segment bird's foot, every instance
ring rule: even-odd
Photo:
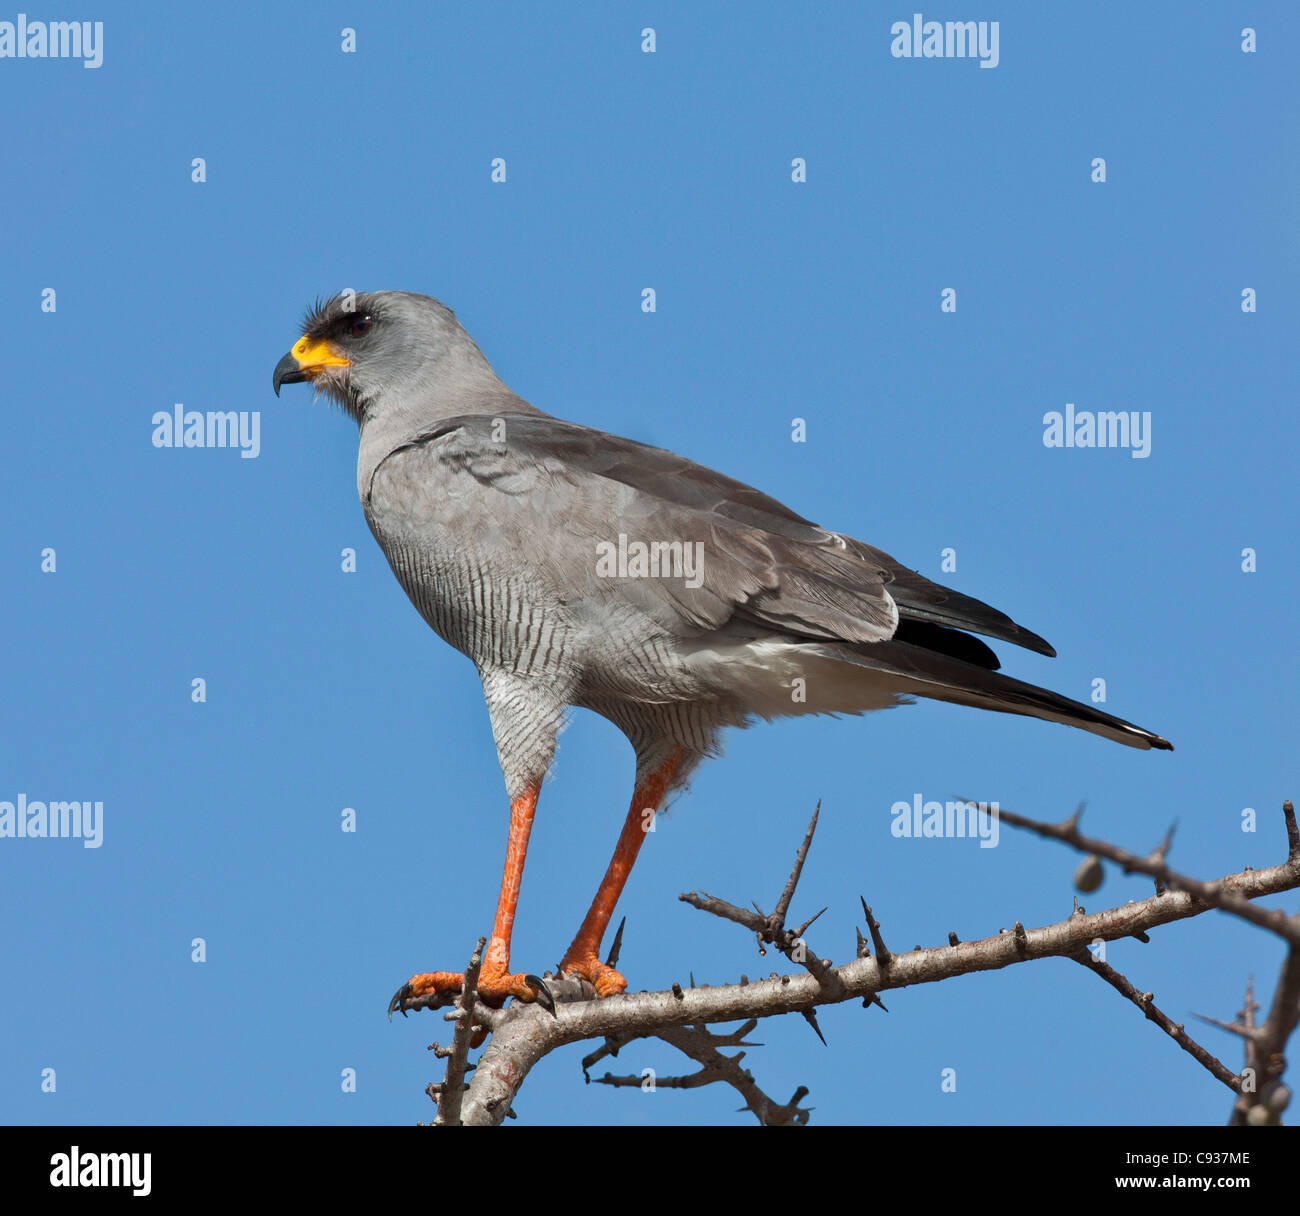
[[[567,955],[559,967],[559,974],[579,977],[591,983],[595,988],[598,996],[602,998],[620,994],[627,989],[627,981],[614,967],[600,961],[594,952],[590,954]]]
[[[479,975],[476,987],[478,997],[487,1005],[498,1007],[512,996],[525,1001],[538,1001],[554,1015],[555,1001],[549,987],[541,977],[529,974],[511,974],[502,966],[493,967],[490,963],[485,963]],[[434,972],[413,975],[393,996],[388,1007],[389,1018],[394,1011],[405,1013],[409,1002],[417,998],[436,994],[448,998],[434,1004],[450,1004],[454,996],[462,992],[464,984],[464,973]]]

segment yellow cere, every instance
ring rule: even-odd
[[[293,347],[291,353],[302,369],[312,369],[331,366],[349,366],[349,360],[338,352],[328,341],[321,339],[312,339],[304,334]]]

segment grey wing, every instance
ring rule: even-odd
[[[964,629],[1054,655],[1045,641],[986,604],[933,583],[872,546],[819,527],[760,491],[666,450],[540,414],[494,416],[470,415],[448,419],[417,435],[387,458],[390,462],[416,450],[436,463],[444,489],[441,525],[452,535],[464,530],[467,541],[504,546],[564,596],[619,599],[643,611],[672,632],[707,632],[734,622],[817,640],[876,642],[895,636],[995,669],[998,660],[982,642],[949,632]],[[597,560],[621,539],[629,543],[694,546],[702,561],[692,577],[601,577]],[[451,489],[458,473],[479,492]]]
[[[740,619],[776,631],[825,640],[880,641],[893,635],[898,619],[885,570],[852,550],[844,539],[804,521],[767,496],[668,452],[545,416],[513,415],[496,418],[474,415],[449,419],[415,436],[381,462],[372,480],[367,513],[390,532],[399,527],[386,505],[432,496],[424,513],[444,538],[493,553],[499,564],[511,561],[566,603],[619,601],[644,613],[674,636],[698,636]],[[634,565],[638,545],[651,554],[649,577]]]

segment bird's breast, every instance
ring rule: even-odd
[[[383,546],[394,574],[423,618],[442,638],[478,664],[504,668],[519,674],[545,676],[571,664],[571,624],[564,606],[517,570],[504,570],[488,556],[471,549],[434,549],[397,544]]]

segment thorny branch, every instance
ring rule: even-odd
[[[446,1019],[456,1022],[451,1049],[442,1049],[436,1041],[430,1048],[437,1057],[449,1059],[442,1083],[431,1083],[425,1090],[438,1106],[438,1114],[434,1122],[435,1126],[460,1125],[463,1096],[466,1085],[464,1080],[468,1069],[468,1055],[474,1035],[474,1021],[473,1012],[477,996],[477,985],[486,938],[480,937],[464,973],[462,994],[456,1002],[455,1012],[444,1015]]]
[[[584,1073],[602,1058],[614,1055],[629,1042],[644,1038],[657,1038],[673,1046],[702,1066],[698,1072],[685,1076],[654,1077],[652,1084],[657,1088],[692,1089],[719,1082],[731,1085],[745,1100],[744,1109],[751,1110],[763,1126],[786,1126],[807,1124],[811,1111],[798,1105],[809,1091],[801,1085],[787,1104],[778,1104],[761,1090],[748,1070],[740,1066],[746,1052],[727,1057],[717,1048],[762,1046],[744,1041],[757,1025],[757,1019],[750,1019],[736,1030],[725,1034],[713,1032],[704,1026],[667,1027],[646,1035],[626,1035],[608,1039],[605,1044],[583,1060]],[[628,1087],[645,1088],[648,1080],[643,1076],[617,1076],[607,1073],[594,1081],[617,1088]]]
[[[448,1060],[446,1077],[429,1091],[440,1101],[437,1123],[496,1125],[512,1114],[511,1104],[533,1066],[548,1053],[570,1043],[597,1038],[605,1043],[583,1061],[585,1069],[637,1038],[659,1038],[701,1065],[697,1073],[655,1080],[658,1087],[689,1089],[721,1081],[734,1087],[762,1124],[806,1124],[809,1112],[798,1105],[808,1091],[802,1086],[784,1106],[767,1097],[740,1063],[746,1053],[726,1057],[719,1047],[741,1047],[758,1019],[799,1011],[818,1033],[815,1008],[857,998],[882,1007],[877,993],[1050,957],[1067,957],[1097,972],[1237,1096],[1231,1122],[1276,1123],[1290,1096],[1282,1082],[1285,1046],[1300,1019],[1300,917],[1257,907],[1250,901],[1300,888],[1300,838],[1291,801],[1283,805],[1288,842],[1287,861],[1261,870],[1248,869],[1207,883],[1173,870],[1166,861],[1173,833],[1145,857],[1078,832],[1079,811],[1061,824],[1044,823],[999,809],[1000,820],[1155,879],[1155,896],[1089,915],[1077,907],[1068,920],[1028,930],[1017,920],[1012,931],[965,943],[952,932],[946,945],[893,954],[886,946],[879,922],[863,899],[870,946],[859,930],[853,957],[839,965],[811,950],[803,936],[821,912],[793,930],[784,924],[818,821],[814,814],[774,913],[744,909],[716,897],[692,892],[679,897],[694,907],[742,925],[757,935],[761,949],[770,943],[807,972],[721,986],[672,986],[669,991],[629,993],[599,1001],[586,981],[547,975],[557,1012],[517,1002],[500,1011],[475,1002],[468,971],[465,997],[426,996],[404,1002],[403,1009],[435,1008],[455,1000],[457,1028],[451,1050],[434,1049]],[[1213,907],[1280,936],[1289,948],[1267,1020],[1257,1025],[1252,988],[1234,1023],[1203,1019],[1239,1035],[1246,1043],[1246,1068],[1236,1075],[1190,1037],[1127,979],[1090,954],[1089,945],[1134,936],[1146,942],[1149,929],[1202,914]],[[492,1037],[476,1066],[465,1062],[474,1028]],[[598,1081],[615,1086],[642,1085],[642,1078],[605,1076]],[[708,1025],[742,1020],[745,1025],[725,1035],[708,1030]],[[471,965],[476,977],[482,941]]]
[[[1076,960],[1098,975],[1143,1011],[1146,1017],[1168,1033],[1181,1048],[1189,1053],[1214,1076],[1230,1088],[1235,1094],[1239,1092],[1240,1078],[1187,1034],[1183,1024],[1175,1023],[1156,1006],[1151,992],[1141,992],[1123,975],[1086,950],[1075,956]]]
[[[1082,808],[1061,824],[1047,824],[1021,816],[1000,808],[998,814],[1001,822],[1024,828],[1046,838],[1059,840],[1083,852],[1111,860],[1120,865],[1125,873],[1138,872],[1152,876],[1157,882],[1157,891],[1162,886],[1189,894],[1202,907],[1217,907],[1281,936],[1294,945],[1300,945],[1300,922],[1282,912],[1257,907],[1250,902],[1252,897],[1230,886],[1231,877],[1211,882],[1200,881],[1172,870],[1164,861],[1173,835],[1172,827],[1163,842],[1149,856],[1143,857],[1101,840],[1080,835],[1077,828]],[[1294,865],[1300,860],[1297,841],[1293,833],[1295,814],[1289,801],[1283,805],[1288,827],[1289,863]]]

